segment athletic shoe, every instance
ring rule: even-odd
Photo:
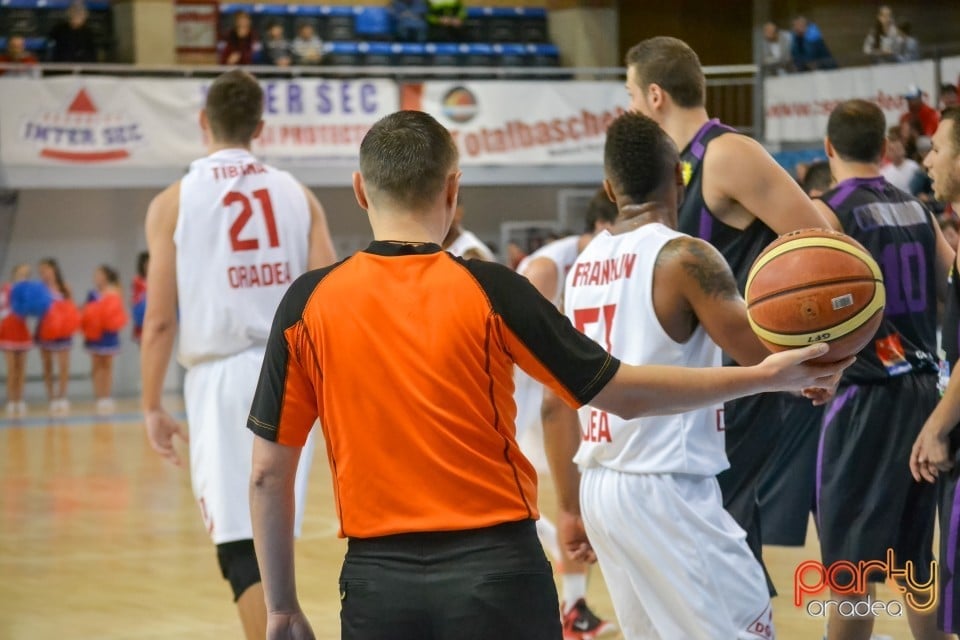
[[[590,640],[614,634],[617,630],[616,626],[612,623],[601,619],[590,610],[584,599],[580,599],[563,614],[563,640]]]
[[[112,398],[101,398],[96,401],[95,409],[96,415],[103,417],[113,415],[115,408],[114,402]]]
[[[49,411],[52,416],[65,416],[69,414],[70,408],[69,400],[62,398],[55,399],[50,402]]]
[[[27,405],[25,401],[20,401],[16,403],[15,417],[22,418],[27,416],[28,410]]]
[[[13,418],[18,417],[18,407],[16,402],[8,402],[6,406],[6,413],[8,418]]]

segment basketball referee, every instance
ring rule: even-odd
[[[534,522],[538,517],[535,471],[514,440],[513,367],[515,363],[574,407],[588,403],[626,418],[684,411],[758,392],[835,385],[843,365],[815,366],[803,362],[824,352],[822,345],[772,356],[756,367],[696,369],[623,365],[578,331],[522,277],[497,264],[454,258],[439,247],[454,216],[460,181],[457,148],[448,131],[427,114],[402,110],[377,122],[363,140],[353,186],[360,206],[367,211],[375,240],[367,249],[331,267],[312,271],[293,283],[277,311],[248,425],[256,435],[251,483],[252,517],[268,612],[268,638],[314,638],[296,596],[293,555],[293,484],[300,450],[318,417],[326,440],[341,534],[350,540],[340,579],[342,639],[560,640],[561,630],[557,595],[550,566],[537,539]]]

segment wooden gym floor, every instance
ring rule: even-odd
[[[242,638],[227,584],[221,578],[212,545],[206,535],[190,489],[188,471],[167,466],[148,447],[133,403],[121,403],[116,417],[104,420],[92,417],[89,406],[76,406],[68,419],[49,419],[37,410],[18,425],[0,418],[0,640],[87,639],[108,640],[185,638],[198,639]],[[318,451],[311,479],[303,536],[297,547],[298,586],[303,606],[319,639],[339,639],[337,578],[345,544],[337,538],[328,469],[323,455]],[[774,603],[778,639],[785,640],[820,640],[824,623],[791,605],[794,567],[805,559],[819,559],[815,538],[811,536],[805,549],[767,548],[766,559],[781,595]],[[600,615],[614,616],[600,572],[594,569],[588,600]],[[875,631],[898,640],[910,638],[905,619],[879,618]],[[553,489],[548,478],[542,482],[541,503],[546,513],[552,514]],[[890,590],[882,586],[879,597],[885,600],[894,598]]]

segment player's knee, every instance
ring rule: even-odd
[[[545,388],[543,395],[541,406],[541,418],[542,422],[549,422],[559,409],[565,408],[565,403],[560,397]]]
[[[222,575],[230,584],[234,597],[236,602],[248,588],[260,582],[261,578],[255,552],[253,540],[248,539],[220,544],[217,545],[217,553]]]

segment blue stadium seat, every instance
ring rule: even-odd
[[[528,65],[540,67],[554,67],[559,66],[559,50],[554,44],[531,44],[527,46],[527,54],[529,57]]]
[[[376,41],[368,43],[364,42],[360,43],[360,50],[364,55],[364,64],[370,66],[389,66],[395,64],[396,58],[392,50],[393,44]]]
[[[464,58],[460,51],[461,45],[450,43],[428,43],[425,47],[426,52],[431,58],[432,65],[439,66],[450,67],[457,66],[462,63]]]
[[[465,45],[464,58],[464,64],[467,66],[481,67],[488,66],[494,66],[495,57],[495,53],[492,45],[484,43],[471,43]]]
[[[506,67],[519,67],[528,65],[530,60],[526,46],[519,44],[497,44],[492,47],[496,55],[499,66]]]
[[[393,44],[394,51],[397,56],[397,61],[400,66],[424,66],[428,65],[430,61],[430,57],[424,44],[416,43]]]
[[[324,6],[320,8],[325,19],[325,34],[319,35],[326,40],[341,41],[349,41],[355,39],[356,35],[355,30],[355,19],[352,7],[340,6]]]
[[[393,38],[393,15],[386,7],[355,7],[355,31],[358,38],[369,40],[387,40]]]
[[[357,66],[361,64],[363,53],[360,47],[360,43],[354,42],[327,42],[324,46],[324,56],[323,63],[331,65],[336,65]]]

